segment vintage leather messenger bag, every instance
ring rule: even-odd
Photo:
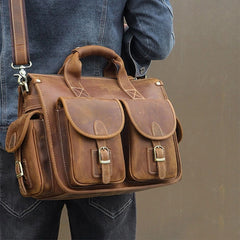
[[[137,80],[127,75],[122,59],[113,50],[100,46],[86,46],[74,49],[66,59],[58,74],[54,75],[36,74],[26,74],[25,69],[30,64],[27,43],[27,33],[23,0],[11,0],[11,9],[14,53],[12,66],[20,70],[18,75],[19,89],[19,117],[9,127],[6,139],[6,151],[15,153],[16,159],[16,172],[21,193],[23,196],[41,199],[69,199],[119,194],[144,190],[174,183],[180,180],[182,172],[178,146],[182,133],[180,124],[177,120],[173,107],[166,94],[163,84],[160,80],[152,78]],[[104,56],[109,62],[104,71],[104,77],[85,77],[81,75],[82,64],[80,59],[91,55]]]

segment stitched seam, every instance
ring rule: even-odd
[[[3,75],[2,77],[3,67],[3,53],[5,38],[5,34],[4,36],[3,31],[5,28],[4,24],[3,9],[3,2],[2,0],[1,13],[1,32],[2,42],[0,58],[0,76],[1,94],[1,106],[2,110],[1,113],[1,117],[0,121],[1,123],[4,119],[4,112],[6,112],[6,95],[4,99],[4,92],[6,93],[6,90],[4,91],[3,90],[6,85],[6,80],[5,82]]]
[[[18,43],[16,39],[16,32],[15,25],[16,24],[12,24],[12,29],[13,33],[12,38],[13,36],[14,49],[14,53],[16,62],[18,62],[19,55],[20,55],[15,46]],[[21,24],[21,31],[19,32],[23,33],[20,35],[24,38],[22,39],[26,39],[26,33],[25,24]],[[20,50],[23,50],[24,57],[24,61],[27,61],[26,53],[27,51],[26,46],[27,45],[23,44],[23,49]],[[23,11],[23,3],[24,2],[20,1],[19,2],[20,13],[24,12]],[[22,23],[23,23],[25,19],[24,18],[23,14],[20,14],[20,18],[21,22]],[[15,21],[15,16],[16,15],[12,14],[12,22],[14,23]],[[13,7],[11,3],[11,11],[13,14]]]
[[[97,203],[90,199],[89,200],[89,204],[105,214],[109,217],[113,219],[114,219],[120,215],[133,201],[132,199],[129,199],[120,209],[115,212],[112,212],[101,205]]]
[[[40,97],[40,99],[42,103],[43,112],[45,113],[44,115],[45,119],[45,123],[46,131],[49,130],[49,134],[50,136],[47,135],[47,140],[49,145],[51,145],[51,149],[49,146],[49,150],[50,158],[54,158],[50,161],[52,162],[53,172],[55,175],[55,169],[57,168],[55,158],[56,154],[55,151],[56,151],[53,146],[52,135],[52,130],[50,125],[49,116],[48,110],[46,105],[44,101],[43,102],[43,97],[42,92],[39,86],[38,87],[36,83],[36,88]],[[63,182],[59,183],[59,187],[63,186]],[[58,173],[56,173],[57,177],[59,176]],[[57,182],[58,184],[58,180],[56,180]]]
[[[31,104],[25,108],[29,108],[34,107],[32,108],[37,107],[41,107],[41,104],[39,103],[35,103],[37,104]]]
[[[25,108],[27,109],[31,108],[29,109],[33,108],[37,108],[35,107],[41,108],[41,104],[40,103],[38,104],[32,104],[29,106]]]
[[[170,7],[165,1],[166,0],[161,0],[161,1],[164,5],[165,6],[167,7],[173,18],[174,15],[173,12]]]
[[[66,161],[64,155],[63,148],[64,144],[63,146],[62,135],[60,121],[60,117],[59,115],[60,113],[58,109],[57,118],[58,124],[57,124],[58,126],[59,136],[60,134],[59,138],[60,138],[61,154],[64,166],[64,170],[68,183],[70,182],[67,172]]]
[[[71,87],[72,91],[78,96],[76,97],[82,97],[80,96],[87,97],[89,96],[85,89],[80,87]]]
[[[102,45],[103,45],[104,36],[105,32],[105,28],[107,16],[108,2],[108,0],[103,0],[102,8],[101,12],[100,23],[100,27],[98,41],[100,42],[97,44]],[[95,76],[99,76],[100,75],[100,71],[97,66],[98,66],[95,56],[94,58],[94,74]]]
[[[102,0],[104,1],[103,4],[101,15],[100,24],[99,39],[99,43],[102,44],[103,42],[105,30],[105,27],[107,16],[108,0]]]
[[[0,201],[0,205],[8,212],[12,215],[18,218],[22,218],[29,213],[38,207],[38,206],[43,202],[39,200],[35,200],[37,201],[31,205],[25,210],[19,213],[18,213],[11,208],[8,204],[2,201]]]
[[[58,125],[57,127],[59,132],[60,138],[61,151],[62,161],[63,159],[64,172],[67,179],[68,184],[71,185],[71,188],[74,189],[78,189],[78,186],[73,186],[71,184],[70,178],[68,172],[67,164],[66,160],[64,156],[63,146],[64,146],[62,139],[62,135],[61,130],[59,111],[58,112],[57,117],[58,121],[57,125]],[[66,130],[68,135],[70,134],[69,131],[69,122],[67,119],[67,127],[66,125],[67,130]],[[71,150],[70,146],[69,149]],[[69,137],[68,138],[71,140]]]
[[[21,14],[21,18],[22,24],[21,24],[22,26],[22,30],[25,41],[27,37],[26,34],[26,29],[24,16],[25,15]],[[24,55],[24,59],[27,63],[27,55],[26,57],[27,49],[26,43],[24,40],[24,44],[23,48],[24,46],[24,52],[25,50]],[[24,8],[23,3],[22,1],[20,5],[21,7],[21,13],[23,13],[23,6]]]
[[[34,110],[41,109],[41,105],[39,104],[37,105],[32,105],[28,107],[25,107],[25,112],[27,112],[31,110]]]
[[[138,90],[132,89],[126,89],[126,93],[131,97],[134,99],[143,99],[143,97],[136,91]]]
[[[146,35],[145,38],[146,36],[146,40],[148,48],[148,49],[144,56],[143,57],[143,58],[147,59],[145,58],[149,59],[150,46],[149,41],[149,39]],[[140,30],[142,33],[144,32],[142,28],[142,21],[137,17],[139,16],[136,16],[136,20]],[[146,14],[146,12],[144,11],[145,16]]]
[[[45,142],[47,150],[48,160],[49,165],[51,174],[51,180],[52,188],[51,192],[55,191],[54,190],[53,175],[52,162],[51,164],[50,156],[49,151],[50,153],[47,139],[47,135],[45,126],[45,122],[43,119],[43,123],[45,138]]]

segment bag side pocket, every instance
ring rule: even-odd
[[[11,124],[8,130],[6,141],[6,148],[8,152],[15,152],[15,167],[16,175],[18,179],[21,193],[24,196],[33,196],[47,192],[51,192],[53,188],[52,172],[49,154],[47,141],[44,121],[43,116],[39,111],[35,111],[21,116],[21,117]]]

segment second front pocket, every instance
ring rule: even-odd
[[[127,164],[127,175],[130,180],[141,182],[149,182],[147,181],[157,182],[170,181],[180,176],[180,160],[176,133],[176,118],[174,110],[169,100],[145,99],[129,100],[122,100],[123,103],[126,110],[126,120],[125,137],[126,143],[124,143],[125,149],[125,156]]]

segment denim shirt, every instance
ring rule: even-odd
[[[111,48],[123,57],[128,74],[138,77],[144,76],[150,64],[151,60],[163,59],[167,57],[171,50],[174,44],[173,23],[173,15],[171,6],[169,0],[90,0],[86,1],[80,0],[25,0],[27,19],[29,40],[30,56],[33,65],[29,72],[47,74],[57,73],[63,62],[66,56],[70,54],[71,50],[77,47],[92,44],[105,46]],[[13,75],[16,70],[11,69],[12,57],[11,36],[10,32],[8,0],[1,0],[0,3],[0,44],[1,48],[0,57],[0,148],[4,149],[6,132],[9,124],[17,118],[17,80]],[[94,57],[83,58],[83,75],[101,76],[106,60],[100,57]],[[129,28],[124,30],[124,17]]]

